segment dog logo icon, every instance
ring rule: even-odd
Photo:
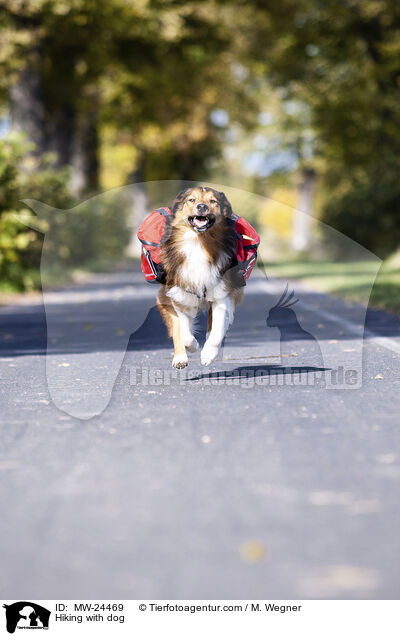
[[[21,629],[48,629],[49,620],[51,612],[45,608],[37,604],[30,601],[21,601],[8,605],[4,604],[3,606],[6,611],[6,627],[8,632],[12,634],[15,632],[16,628]]]

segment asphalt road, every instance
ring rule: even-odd
[[[285,284],[253,277],[219,359],[209,368],[201,367],[198,354],[193,354],[186,372],[171,372],[171,346],[154,307],[155,288],[145,284],[139,272],[98,276],[78,287],[51,292],[45,296],[47,317],[40,299],[0,308],[1,445],[0,594],[3,599],[255,598],[276,599],[315,598],[399,598],[400,592],[400,394],[399,387],[400,323],[398,318],[375,311],[369,312],[362,356],[364,309],[326,296],[297,290],[296,324],[281,315],[276,326],[267,327],[266,318]],[[46,364],[46,316],[50,349]],[[204,339],[204,318],[199,323],[199,339]]]

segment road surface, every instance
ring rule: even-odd
[[[145,284],[139,272],[99,275],[80,285],[52,292],[46,297],[47,323],[52,335],[46,376],[46,316],[41,297],[0,309],[1,439],[0,471],[1,477],[1,597],[8,599],[197,599],[400,598],[400,393],[399,388],[400,324],[397,317],[370,310],[362,359],[363,308],[304,290],[296,308],[298,326],[266,326],[266,318],[285,283],[253,278],[218,361],[207,368],[200,366],[198,353],[191,356],[188,371],[170,373],[171,348],[154,307],[155,288]],[[109,392],[112,398],[103,412],[90,418],[91,406],[99,411]],[[357,373],[339,381],[332,371],[343,372],[354,367]],[[200,339],[204,339],[202,319],[199,325]]]

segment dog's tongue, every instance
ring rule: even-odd
[[[207,223],[207,218],[203,217],[195,217],[194,219],[194,223],[196,227],[200,228],[204,227]]]

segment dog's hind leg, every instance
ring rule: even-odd
[[[207,367],[218,355],[219,348],[228,329],[233,313],[232,300],[228,297],[212,302],[212,322],[211,329],[208,335],[207,339],[201,352],[201,363]]]

